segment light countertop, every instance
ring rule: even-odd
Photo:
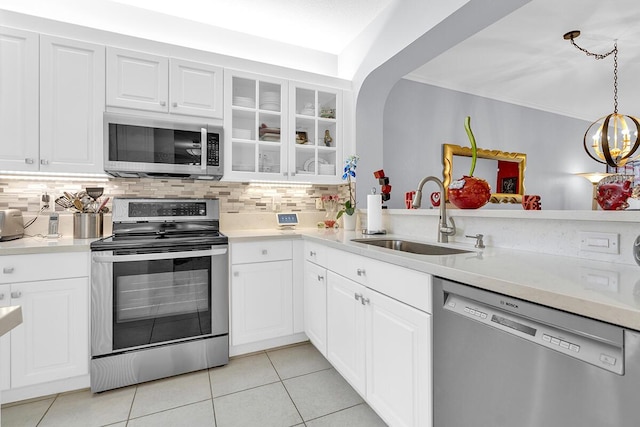
[[[360,243],[350,242],[354,238],[362,238],[361,233],[329,230],[301,230],[303,238],[320,242],[332,247],[427,273],[540,304],[633,329],[640,330],[640,267],[630,265],[543,254],[533,252],[493,248],[477,249],[471,244],[466,245],[456,244],[450,246],[473,251],[469,253],[441,256],[420,255],[390,250]],[[439,243],[413,237],[389,234],[384,236],[364,236],[370,238],[398,238],[435,244]]]
[[[10,255],[29,254],[59,252],[86,252],[90,250],[90,243],[98,239],[73,239],[72,237],[50,238],[35,236],[26,236],[20,239],[0,242],[0,255]]]
[[[390,250],[360,243],[350,242],[354,238],[363,238],[360,233],[329,229],[305,228],[286,230],[274,229],[224,230],[231,243],[259,239],[283,239],[295,237],[320,242],[332,247],[486,289],[585,316],[601,320],[640,331],[640,266],[605,262],[525,251],[489,247],[481,250],[474,248],[472,243],[448,245],[473,251],[465,254],[441,256],[420,255]],[[83,252],[91,250],[89,246],[94,239],[47,239],[39,237],[27,237],[13,241],[0,242],[0,255],[58,252]],[[418,237],[388,234],[384,236],[369,236],[369,238],[398,238],[436,244],[436,242]]]
[[[11,306],[7,307],[0,307],[0,337],[13,329],[22,323],[23,319],[21,306]]]

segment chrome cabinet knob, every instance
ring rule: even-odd
[[[48,165],[49,163],[49,161],[45,159],[41,159],[40,162],[41,165]]]
[[[160,105],[162,106],[166,106],[166,102],[164,101],[160,101]]]
[[[11,291],[11,298],[14,299],[20,298],[22,296],[21,292],[17,291],[13,291],[12,293]]]
[[[314,251],[310,251],[309,254],[310,257],[314,257],[316,256],[316,252]]]
[[[365,274],[365,270],[360,268],[358,268],[357,271],[356,270],[358,276],[364,276]]]
[[[4,292],[3,294],[2,292],[0,295],[0,300],[4,300],[5,296]]]
[[[32,158],[25,158],[25,163],[28,164],[34,164],[34,159]]]
[[[318,275],[317,278],[318,281],[320,281],[324,280],[324,276]]]
[[[14,267],[4,267],[3,270],[3,274],[10,274],[14,272]]]
[[[362,297],[362,295],[357,293],[355,294],[354,295],[355,300],[359,301]]]
[[[173,102],[172,105],[173,107],[177,107],[178,106],[177,102]]]

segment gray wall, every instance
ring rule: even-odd
[[[525,177],[525,193],[541,195],[543,209],[563,210],[568,209],[591,209],[592,185],[586,179],[573,175],[580,172],[604,171],[604,166],[588,158],[582,146],[584,132],[590,123],[580,120],[433,86],[413,81],[402,79],[393,88],[385,104],[383,134],[383,161],[385,173],[389,177],[392,188],[392,199],[385,204],[391,208],[404,208],[404,192],[415,189],[421,178],[428,175],[442,176],[442,143],[449,143],[464,146],[470,146],[464,127],[465,116],[471,116],[471,126],[479,147],[510,152],[522,152],[527,154],[527,167]],[[520,205],[488,204],[482,209],[522,209]],[[425,191],[425,197],[437,188],[429,182]],[[427,198],[423,203],[423,207],[430,207]]]

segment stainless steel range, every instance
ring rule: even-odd
[[[91,391],[97,392],[220,365],[228,364],[228,238],[219,232],[219,202],[215,199],[138,199],[116,198],[113,202],[113,235],[92,243],[91,324]]]

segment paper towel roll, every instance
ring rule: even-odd
[[[382,199],[380,194],[372,194],[367,196],[367,230],[370,232],[375,232],[383,230],[382,221]]]

